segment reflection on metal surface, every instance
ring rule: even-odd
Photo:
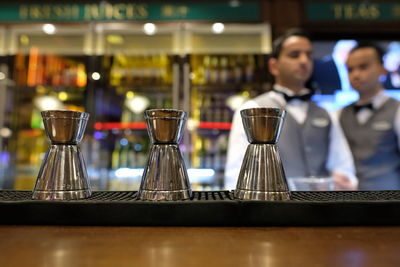
[[[77,199],[89,197],[91,194],[86,168],[83,157],[78,146],[83,137],[89,114],[80,112],[54,110],[52,111],[43,111],[42,115],[46,133],[51,143],[51,146],[44,159],[33,192],[32,199],[57,200]]]
[[[180,151],[177,143],[182,139],[182,133],[186,118],[186,113],[180,110],[166,109],[155,109],[145,111],[145,117],[147,125],[147,129],[152,143],[148,160],[142,179],[139,191],[139,198],[145,200],[181,200],[190,198],[191,192],[187,171]]]
[[[272,108],[254,108],[241,111],[242,119],[247,138],[250,143],[247,149],[241,168],[236,189],[234,195],[237,199],[252,200],[289,200],[290,196],[284,171],[276,143],[277,143],[285,115],[285,111],[280,109]]]

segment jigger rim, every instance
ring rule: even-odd
[[[43,118],[65,119],[79,119],[88,120],[90,115],[89,114],[89,113],[77,111],[65,110],[45,110],[47,111],[42,111],[41,114]]]
[[[176,109],[149,109],[144,112],[144,117],[147,119],[186,119],[187,117],[187,115],[185,111]]]
[[[262,107],[257,107],[259,108],[254,108],[244,109],[240,111],[241,116],[244,117],[275,117],[282,118],[285,114],[285,110],[283,109],[278,108]]]

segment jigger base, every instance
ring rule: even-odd
[[[140,189],[138,198],[142,200],[165,201],[175,201],[180,200],[191,199],[190,198],[192,194],[191,190],[175,190],[171,191],[151,190],[141,190]]]
[[[241,189],[237,189],[235,190],[234,191],[234,197],[238,199],[244,200],[248,200],[273,201],[279,201],[290,200],[290,192],[286,191],[282,192],[262,191],[245,190]]]
[[[74,190],[72,191],[33,191],[32,198],[32,199],[39,200],[71,200],[82,199],[87,198],[91,196],[91,191],[89,190]]]

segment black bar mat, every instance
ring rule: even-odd
[[[12,191],[2,190],[0,194],[0,224],[49,225],[106,225],[169,226],[309,226],[324,225],[328,226],[341,225],[400,225],[400,191],[343,191],[321,192],[292,192],[292,200],[275,202],[265,201],[242,201],[234,199],[231,191],[204,191],[194,192],[192,199],[184,201],[159,202],[137,200],[137,192],[129,191],[95,191],[90,198],[82,200],[60,201],[45,201],[31,200],[32,193],[28,191]]]

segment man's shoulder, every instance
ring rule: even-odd
[[[386,96],[388,97],[387,101],[390,101],[394,104],[400,105],[400,100],[391,96]]]

